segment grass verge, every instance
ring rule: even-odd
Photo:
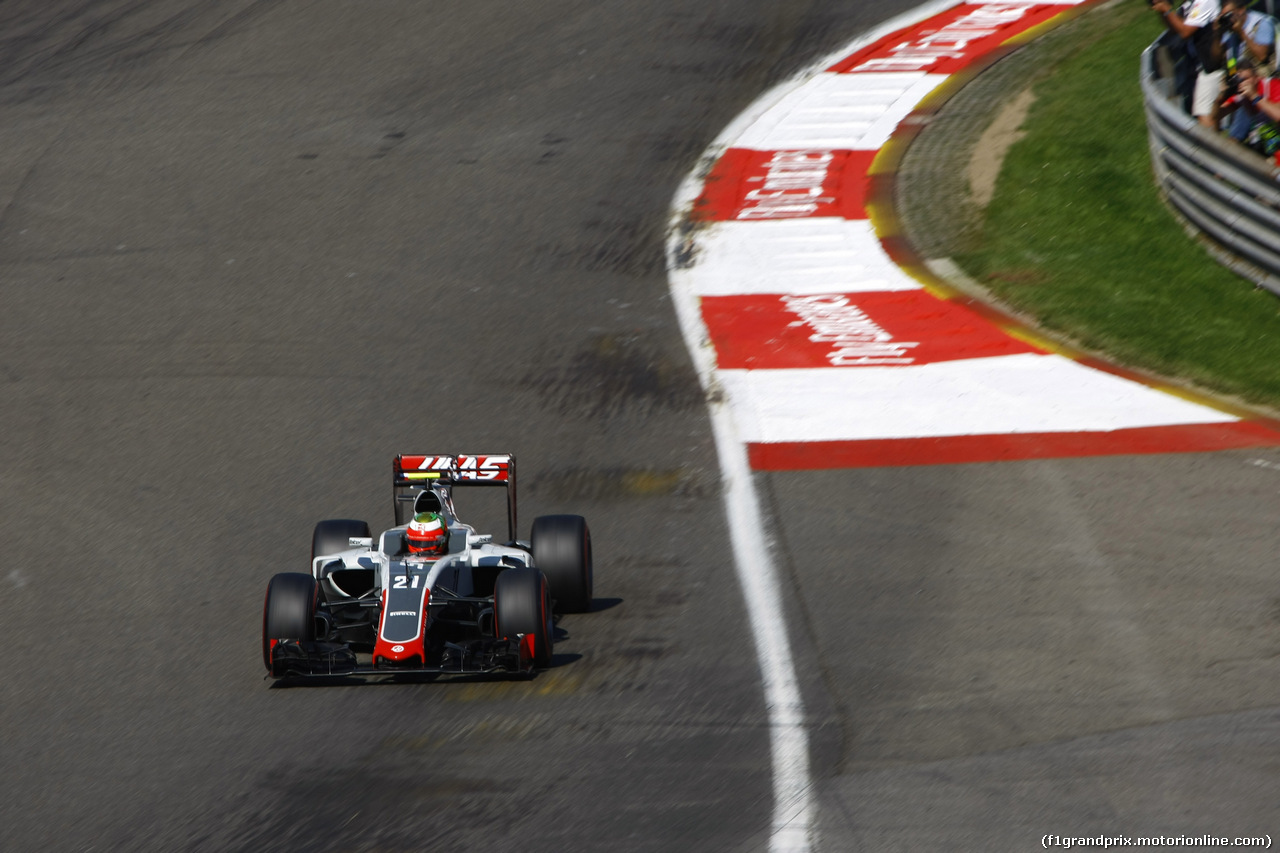
[[[1036,98],[1023,128],[1027,135],[1009,150],[975,248],[955,258],[959,264],[1003,301],[1088,348],[1108,353],[1114,360],[1192,382],[1255,403],[1280,409],[1280,300],[1221,267],[1184,231],[1158,197],[1150,165],[1138,73],[1139,55],[1160,33],[1161,24],[1144,3],[1135,0],[1093,11],[1085,17],[1106,16],[1106,27],[1078,26],[1079,48],[1034,87]]]

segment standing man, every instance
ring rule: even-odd
[[[1236,64],[1246,57],[1257,68],[1265,68],[1271,64],[1275,38],[1274,24],[1269,15],[1246,9],[1247,0],[1221,0],[1222,12],[1219,21],[1221,36],[1216,47],[1223,56],[1225,68],[1228,75],[1236,73]]]
[[[1193,0],[1185,7],[1185,15],[1173,10],[1168,0],[1153,0],[1151,8],[1162,17],[1167,28],[1183,40],[1198,69],[1192,100],[1192,113],[1204,127],[1214,129],[1214,116],[1225,76],[1222,57],[1215,44],[1220,39],[1215,24],[1220,14],[1219,0]]]

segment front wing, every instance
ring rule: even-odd
[[[271,649],[272,670],[267,677],[281,678],[362,675],[380,675],[385,676],[415,674],[473,675],[507,673],[530,673],[533,668],[532,660],[522,650],[519,642],[507,639],[485,639],[462,643],[446,643],[438,665],[409,668],[386,666],[375,666],[370,662],[362,662],[346,643],[278,640]]]

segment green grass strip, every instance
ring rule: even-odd
[[[1011,148],[1003,166],[977,249],[956,259],[963,268],[1008,304],[1037,318],[1041,324],[1123,363],[1186,379],[1210,389],[1280,408],[1280,300],[1220,266],[1184,231],[1158,197],[1150,164],[1138,74],[1140,53],[1160,34],[1161,24],[1144,3],[1131,2],[1090,12],[1067,38],[1079,38],[1078,49],[1033,88],[1037,97],[1023,126],[1026,136]]]

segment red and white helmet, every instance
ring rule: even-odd
[[[448,550],[449,532],[444,520],[439,514],[432,512],[424,512],[416,515],[406,530],[406,540],[409,552],[416,555],[442,555]]]

